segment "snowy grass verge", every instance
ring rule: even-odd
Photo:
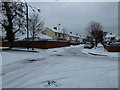
[[[103,56],[114,57],[118,57],[119,55],[118,54],[120,53],[116,52],[109,52],[103,48],[93,48],[91,49],[83,49],[82,52],[86,54],[90,54],[99,56]]]

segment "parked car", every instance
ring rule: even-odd
[[[84,46],[84,48],[86,48],[90,49],[94,47],[94,45],[90,42],[86,42]]]
[[[120,42],[114,42],[110,43],[110,46],[116,46],[120,47]]]

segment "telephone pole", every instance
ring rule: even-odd
[[[28,6],[26,2],[26,14],[27,26],[27,39],[29,42],[29,36],[28,23]]]
[[[27,26],[27,41],[29,41],[29,36],[28,23],[28,6],[26,2],[25,1],[26,9],[26,14]],[[29,50],[29,45],[28,48]]]

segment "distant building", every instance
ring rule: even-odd
[[[116,41],[120,42],[120,36],[118,36],[120,35],[116,36]]]
[[[47,27],[43,29],[42,33],[48,36],[54,38],[52,39],[57,40],[68,41],[73,42],[80,42],[80,36],[75,34],[65,32],[56,30],[57,29],[51,29]]]
[[[111,33],[107,33],[105,37],[104,36],[104,41],[111,41],[115,40],[116,36],[115,35]]]
[[[75,34],[71,34],[71,32],[69,35],[70,41],[74,43],[75,42],[80,42],[80,36]]]
[[[85,37],[81,36],[80,38],[80,42],[83,43],[87,42],[86,41]]]
[[[58,38],[58,34],[57,30],[53,30],[47,27],[43,29],[42,32],[43,34],[48,36],[52,38],[53,39],[57,40]]]
[[[108,32],[103,32],[103,37],[105,37],[106,36]]]

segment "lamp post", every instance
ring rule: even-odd
[[[29,5],[25,2],[25,6],[26,6],[26,20],[27,20],[27,41],[29,41],[29,29],[28,29],[28,24],[29,22],[28,21],[29,19],[28,19],[28,6],[30,6],[33,10],[35,12],[35,10],[34,9],[36,9],[37,11],[40,12],[40,9],[38,9]],[[35,27],[33,28],[33,43],[34,43],[34,34],[35,34]],[[32,48],[34,50],[34,44]],[[29,49],[29,46],[28,46],[28,49]],[[30,22],[32,21],[30,20]],[[24,0],[24,1],[26,1]],[[33,9],[34,8],[34,9]],[[29,43],[28,43],[29,44]]]
[[[29,41],[29,36],[28,23],[28,6],[26,2],[25,1],[26,9],[26,14],[27,26],[27,41]],[[28,48],[29,50],[29,45]]]

